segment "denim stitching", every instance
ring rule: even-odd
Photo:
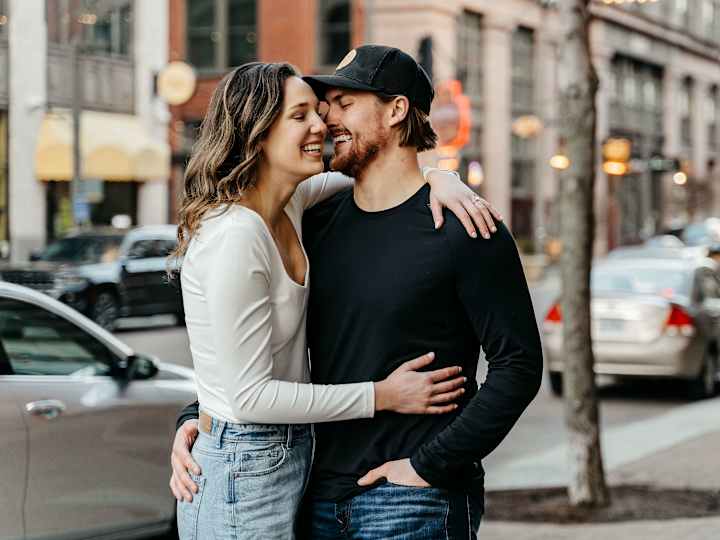
[[[235,471],[233,474],[233,478],[243,478],[264,476],[276,471],[287,461],[288,451],[284,444],[280,443],[280,447],[282,451],[282,456],[279,462],[271,467],[260,471],[242,471],[243,455],[249,452],[238,451],[240,463],[239,471]]]
[[[472,528],[470,516],[469,500],[469,496],[466,495],[466,507],[468,522],[468,540],[472,540]]]
[[[444,523],[444,527],[446,535],[446,540],[451,540],[450,537],[450,531],[449,522],[450,508],[452,503],[451,496],[448,496],[447,501],[445,518]]]

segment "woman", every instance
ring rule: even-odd
[[[309,269],[301,238],[302,211],[347,186],[350,180],[340,174],[323,174],[322,149],[326,131],[315,94],[290,65],[253,63],[239,67],[221,80],[212,97],[196,148],[187,168],[177,254],[184,256],[181,273],[186,320],[197,381],[200,410],[200,434],[192,453],[203,472],[193,479],[200,489],[191,502],[178,502],[178,521],[180,538],[289,538],[312,461],[312,423],[372,417],[376,411],[387,410],[409,414],[443,414],[457,407],[452,402],[464,392],[459,367],[431,371],[432,377],[416,371],[432,362],[432,352],[406,363],[382,381],[329,386],[310,384],[305,337],[305,324]],[[178,500],[180,492],[174,478],[170,483]]]

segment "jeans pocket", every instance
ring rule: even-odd
[[[197,476],[190,473],[191,478],[198,487],[198,491],[194,494],[191,502],[181,501],[177,502],[177,517],[178,535],[180,540],[196,540],[198,537],[198,519],[201,502],[204,491],[206,478],[203,476]]]
[[[272,473],[281,467],[287,458],[288,453],[286,447],[281,443],[274,443],[270,444],[246,445],[239,451],[239,462],[235,475],[239,477],[256,476],[260,476]]]

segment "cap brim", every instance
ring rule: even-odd
[[[309,84],[320,100],[325,100],[325,93],[330,88],[341,88],[379,93],[379,90],[370,86],[346,77],[335,75],[320,75],[316,76],[304,76],[303,80]]]

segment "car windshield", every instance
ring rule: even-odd
[[[39,259],[44,261],[86,263],[112,262],[117,259],[122,236],[116,235],[99,235],[95,236],[78,236],[65,238],[50,244],[40,256]]]
[[[615,292],[658,295],[668,298],[678,295],[683,296],[689,296],[690,280],[690,272],[685,269],[677,268],[673,269],[653,267],[628,265],[626,266],[615,266],[595,269],[592,273],[591,282],[591,288],[593,292]]]
[[[720,222],[713,221],[704,223],[696,223],[687,226],[683,233],[683,239],[687,245],[692,246],[706,245],[713,244],[720,241]]]

